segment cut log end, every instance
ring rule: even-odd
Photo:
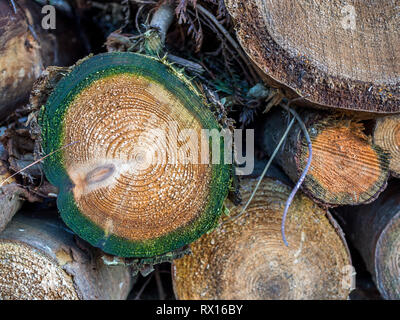
[[[202,126],[178,100],[173,98],[163,87],[141,77],[123,74],[112,76],[99,80],[81,92],[80,96],[69,106],[65,121],[65,144],[80,140],[79,144],[71,148],[64,158],[68,173],[74,185],[73,190],[75,202],[84,215],[107,232],[134,241],[153,239],[167,234],[197,218],[198,214],[204,210],[209,192],[208,188],[211,178],[211,167],[195,159],[186,165],[173,158],[181,156],[173,150],[168,150],[174,141],[178,141],[179,130],[190,128],[200,135]],[[161,142],[163,130],[175,122],[177,128]],[[177,190],[187,196],[183,199],[176,195]],[[115,215],[121,208],[123,202],[124,214]],[[195,147],[199,141],[195,140],[188,148]],[[132,225],[141,227],[133,229]]]
[[[376,255],[375,259],[376,271],[376,281],[381,292],[384,292],[385,297],[392,299],[400,299],[400,219],[400,210],[399,210],[382,232],[376,246]]]
[[[108,253],[126,257],[152,257],[173,251],[195,240],[215,224],[221,212],[223,201],[228,191],[230,178],[230,165],[215,165],[203,160],[205,155],[211,159],[207,136],[203,129],[220,130],[220,126],[195,89],[183,76],[154,58],[130,53],[108,53],[85,60],[60,81],[48,101],[40,124],[44,150],[47,154],[64,145],[71,145],[67,150],[47,159],[44,167],[47,178],[61,190],[58,205],[63,219],[79,236]],[[62,114],[62,121],[53,115]],[[69,95],[64,86],[69,87]]]
[[[371,274],[377,288],[384,299],[400,299],[400,200],[400,181],[392,178],[386,190],[381,194],[377,200],[369,204],[355,207],[347,207],[337,208],[336,212],[341,218],[346,233],[356,249],[359,251],[365,263],[367,269]]]
[[[398,13],[400,8],[394,1],[359,1],[348,4],[341,1],[311,1],[307,0],[295,1],[267,1],[225,0],[226,5],[235,22],[238,38],[242,46],[253,61],[265,74],[270,83],[288,89],[288,93],[295,96],[307,96],[306,100],[320,106],[378,113],[395,113],[400,111],[399,103],[400,99],[399,81],[400,67],[400,51],[395,48],[400,40]],[[378,50],[377,43],[381,44]]]
[[[0,232],[3,231],[7,224],[11,221],[12,217],[16,214],[21,207],[23,202],[24,189],[19,186],[16,181],[14,177],[11,177],[11,174],[8,169],[6,162],[0,159]],[[0,157],[4,150],[0,145]]]
[[[30,300],[34,299],[45,300],[57,300],[61,299],[70,300],[77,300],[78,296],[73,283],[71,276],[66,273],[55,260],[48,256],[23,243],[3,240],[0,243],[0,298],[3,300]]]
[[[383,149],[389,152],[390,156],[391,156],[389,168],[392,174],[400,178],[400,118],[399,114],[394,116],[389,116],[377,119],[376,124],[374,131],[373,136],[374,143],[381,147]]]
[[[300,114],[306,125],[309,133],[312,145],[312,157],[311,166],[302,185],[303,191],[323,206],[330,207],[345,205],[356,205],[370,202],[377,198],[381,191],[385,190],[389,173],[389,154],[378,146],[371,142],[364,132],[364,128],[361,123],[352,119],[304,109]],[[302,133],[299,125],[295,125],[289,133],[288,137],[279,152],[276,159],[278,163],[294,183],[298,180],[308,160],[309,153],[307,141]],[[281,110],[271,111],[270,115],[265,121],[263,129],[263,147],[268,155],[272,154],[288,123],[287,114]]]
[[[312,141],[313,156],[311,166],[304,184],[305,188],[312,191],[312,195],[321,203],[335,205],[354,205],[373,201],[384,188],[388,177],[388,156],[381,148],[370,143],[362,130],[362,125],[356,122],[340,120],[333,120],[325,123],[319,122],[309,130]],[[304,142],[299,155],[300,166],[301,172],[305,165],[309,154],[307,146]]]
[[[19,0],[15,10],[9,0],[0,0],[0,83],[0,118],[8,116],[10,112],[27,102],[34,81],[38,78],[45,67],[49,65],[66,65],[70,64],[84,54],[80,37],[71,20],[62,15],[57,15],[57,28],[50,32],[42,27],[43,14],[41,12],[42,7],[34,1],[26,0]]]
[[[21,213],[16,215],[9,225],[0,235],[0,299],[33,300],[93,300],[104,299],[115,300],[126,299],[132,287],[133,282],[131,276],[129,267],[123,265],[109,266],[104,263],[98,249],[92,247],[82,241],[78,243],[74,236],[61,221],[53,217],[32,217]]]
[[[232,222],[228,222],[210,234],[205,235],[191,245],[192,255],[174,261],[173,270],[174,289],[178,299],[346,299],[351,289],[345,285],[346,271],[351,264],[348,251],[345,243],[325,216],[326,212],[303,195],[297,195],[291,207],[286,224],[286,234],[290,247],[283,245],[280,228],[283,209],[290,190],[285,184],[269,179],[265,179],[245,214]],[[243,183],[243,200],[247,200],[256,183],[255,179]],[[240,212],[241,208],[227,204],[231,209],[230,213],[234,216]]]

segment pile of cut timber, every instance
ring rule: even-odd
[[[352,4],[337,0],[310,1],[225,0],[225,6],[232,19],[219,20],[212,13],[213,1],[182,1],[144,2],[137,9],[137,21],[151,21],[144,34],[123,34],[123,28],[114,31],[107,41],[108,52],[85,57],[86,37],[78,26],[77,8],[66,14],[57,15],[57,29],[45,31],[42,26],[41,0],[0,1],[0,299],[127,299],[139,270],[144,275],[160,262],[171,262],[173,290],[177,299],[348,299],[356,284],[353,254],[357,251],[384,299],[400,299],[400,91],[400,5],[394,1],[356,1]],[[261,177],[260,158],[251,177],[236,177],[233,164],[224,162],[225,139],[215,150],[206,132],[241,127],[229,118],[238,116],[230,105],[243,97],[212,91],[220,76],[208,70],[198,78],[176,68],[173,61],[207,70],[207,59],[195,62],[168,53],[168,29],[184,20],[185,15],[197,15],[199,26],[205,22],[215,27],[219,37],[227,37],[220,50],[230,48],[247,67],[252,79],[237,91],[249,92],[257,86],[261,95],[252,97],[260,109],[254,118],[256,151],[273,159],[273,169]],[[51,215],[39,209],[27,212],[23,202],[28,199],[50,205]],[[82,1],[60,3],[90,7],[95,1]],[[119,1],[110,1],[118,21]],[[123,19],[126,27],[133,15],[128,9]],[[123,1],[124,10],[138,4],[134,1]],[[221,0],[216,10],[222,16],[225,11]],[[293,196],[292,189],[300,181],[299,191]],[[95,4],[100,8],[109,7],[104,1]],[[185,57],[196,56],[197,52],[186,52]],[[279,140],[288,133],[281,146]],[[251,149],[251,139],[245,145]]]
[[[293,100],[306,127],[311,140],[307,141],[300,124],[294,126],[277,154],[275,161],[296,184],[303,172],[309,156],[308,142],[312,145],[311,165],[301,187],[303,191],[322,207],[336,207],[349,240],[360,253],[383,299],[400,299],[399,245],[400,239],[399,208],[400,182],[389,177],[399,177],[400,163],[400,24],[399,18],[400,6],[392,1],[369,1],[346,3],[339,1],[265,1],[225,0],[226,6],[234,21],[237,37],[241,45],[268,84],[281,90],[289,100]],[[291,114],[282,110],[274,110],[265,116],[257,133],[261,148],[269,157],[273,154],[290,121]]]

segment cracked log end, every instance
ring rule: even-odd
[[[390,0],[380,1],[356,1],[350,4],[337,0],[312,1],[308,0],[294,1],[269,1],[225,0],[225,4],[235,23],[237,36],[243,48],[256,65],[265,73],[267,81],[275,86],[282,87],[293,97],[307,95],[306,100],[313,105],[377,113],[396,113],[400,111],[400,51],[398,45],[400,41],[400,22],[399,18],[400,8],[398,3]]]
[[[41,115],[40,126],[42,130],[43,150],[47,154],[64,145],[78,142],[46,159],[44,165],[46,176],[51,183],[59,187],[58,207],[64,220],[71,229],[84,239],[108,253],[124,257],[154,257],[177,249],[197,239],[205,232],[214,226],[219,217],[230,183],[230,166],[222,164],[202,164],[202,152],[212,157],[203,128],[220,130],[219,125],[210,110],[205,106],[201,97],[184,77],[154,58],[130,53],[109,53],[96,56],[82,62],[58,83]],[[185,130],[190,130],[193,135],[184,137]]]
[[[220,227],[213,232],[204,236],[191,245],[192,255],[174,261],[172,268],[175,294],[178,299],[344,299],[349,295],[353,275],[348,273],[351,268],[351,261],[346,244],[337,226],[333,226],[323,210],[305,196],[298,192],[289,211],[286,223],[286,234],[289,244],[289,248],[283,244],[280,228],[283,209],[291,189],[278,181],[267,178],[263,181],[248,209],[241,217]],[[242,185],[243,202],[247,201],[257,181],[253,180],[245,180]],[[241,211],[242,207],[234,207],[228,203],[232,217]]]

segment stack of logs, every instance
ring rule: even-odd
[[[341,8],[338,1],[269,1],[225,0],[225,4],[235,24],[237,39],[263,82],[275,88],[293,104],[307,129],[312,147],[311,166],[288,212],[286,231],[289,247],[285,246],[281,237],[281,220],[286,201],[294,184],[299,180],[309,157],[308,145],[300,123],[296,122],[276,155],[274,170],[268,171],[244,214],[240,213],[258,181],[245,176],[240,182],[241,205],[225,200],[225,207],[231,216],[221,218],[220,225],[191,244],[191,254],[172,262],[172,279],[176,299],[348,299],[354,286],[355,274],[347,241],[359,252],[382,297],[386,299],[400,299],[400,148],[400,56],[399,5],[391,1],[365,1]],[[12,150],[2,132],[0,151],[0,299],[126,299],[133,283],[132,270],[128,265],[106,263],[102,251],[75,236],[54,214],[19,212],[25,199],[32,197],[11,175],[16,171],[10,164]],[[71,65],[79,58],[55,53],[63,47],[79,46],[79,37],[75,35],[43,33],[39,27],[33,34],[30,26],[37,24],[39,6],[27,1],[20,1],[17,12],[4,0],[0,0],[0,118],[26,102],[34,81],[48,65]],[[257,148],[271,158],[291,119],[291,115],[284,109],[275,107],[257,120],[256,135]],[[96,183],[108,175],[107,168],[102,171],[90,170]],[[105,234],[115,231],[118,226],[107,220]],[[111,213],[123,220],[124,213],[122,209]],[[197,187],[198,192],[204,189],[205,177]]]

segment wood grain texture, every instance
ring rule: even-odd
[[[400,75],[400,7],[398,3],[390,0],[380,1],[371,0],[365,1],[357,0],[348,2],[340,0],[325,1],[302,0],[298,1],[262,0],[225,0],[226,5],[235,22],[237,36],[243,48],[256,65],[265,73],[267,82],[271,84],[286,89],[288,96],[307,96],[305,100],[310,104],[318,106],[379,113],[391,113],[400,112],[400,91],[399,87]]]
[[[2,145],[0,143],[0,210],[0,232],[4,230],[4,229],[21,207],[23,203],[23,196],[25,192],[21,185],[20,187],[14,177],[11,178],[11,174],[6,160],[7,156],[7,153]]]
[[[349,239],[359,251],[366,264],[368,270],[371,274],[376,285],[383,298],[388,299],[400,299],[400,199],[400,181],[393,179],[389,184],[388,188],[382,193],[378,199],[371,204],[348,208],[336,209],[344,223],[342,225]]]
[[[41,25],[41,20],[44,16],[41,12],[41,6],[30,0],[18,0],[15,13],[9,0],[0,0],[0,118],[3,118],[22,104],[27,102],[33,83],[40,75],[44,68],[50,65],[69,65],[85,53],[78,34],[73,25],[72,21],[61,14],[56,14],[56,30],[44,30]]]
[[[44,169],[47,179],[60,189],[57,205],[66,224],[85,240],[108,253],[124,257],[150,258],[176,250],[197,239],[217,223],[230,184],[231,166],[223,162],[223,154],[215,152],[210,145],[207,131],[215,130],[218,134],[221,128],[215,116],[205,104],[204,98],[184,75],[157,58],[133,53],[114,52],[99,55],[86,59],[79,64],[58,83],[41,111],[40,124],[43,151],[47,154],[65,145],[69,146],[65,151],[56,153],[45,160]],[[214,151],[218,158],[212,163]],[[223,150],[222,142],[217,150]]]
[[[191,245],[192,255],[174,261],[172,268],[175,294],[178,299],[276,299],[346,299],[350,291],[348,284],[352,282],[352,275],[346,272],[351,269],[350,256],[340,228],[335,224],[331,224],[326,212],[301,193],[297,194],[289,211],[286,233],[290,247],[284,245],[280,231],[281,218],[285,202],[290,192],[290,188],[278,181],[267,178],[263,180],[255,197],[244,214],[235,220],[227,223],[201,238]],[[241,190],[244,202],[248,199],[257,181],[252,179],[243,181]],[[241,206],[235,207],[227,201],[231,216],[235,216],[242,210]]]
[[[33,300],[74,300],[78,299],[91,300],[118,300],[126,298],[133,284],[128,266],[108,266],[103,263],[100,252],[81,241],[78,245],[73,234],[59,220],[49,217],[42,217],[38,218],[18,214],[0,235],[0,299]]]
[[[400,178],[400,115],[392,115],[394,116],[389,116],[378,118],[376,122],[373,134],[373,140],[375,144],[379,146],[390,154],[390,161],[389,168],[392,174],[393,175]]]
[[[306,125],[311,138],[313,151],[311,166],[302,186],[303,191],[322,205],[330,207],[341,205],[355,205],[373,201],[386,186],[389,173],[389,156],[383,149],[372,143],[363,130],[363,125],[358,121],[338,115],[332,115],[320,112],[304,109],[300,114]],[[308,158],[308,147],[299,125],[295,124],[277,155],[276,161],[290,178],[295,182],[299,179]],[[262,145],[267,154],[271,155],[287,126],[288,120],[286,111],[274,110],[265,122],[261,133],[264,138]]]

